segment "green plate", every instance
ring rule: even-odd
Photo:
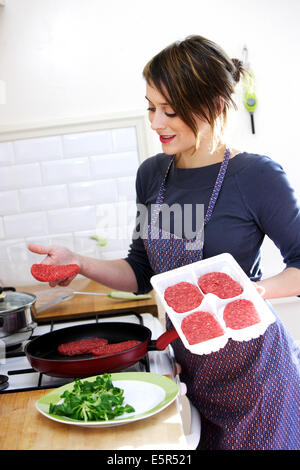
[[[111,376],[114,386],[118,387],[124,390],[124,404],[132,405],[136,412],[131,413],[127,413],[112,420],[100,421],[90,421],[86,422],[52,414],[49,413],[49,403],[57,404],[62,401],[61,396],[64,391],[73,389],[74,382],[65,385],[55,389],[39,399],[36,403],[37,410],[49,419],[68,424],[87,427],[107,427],[121,425],[150,417],[161,411],[172,403],[177,397],[179,390],[177,384],[172,380],[162,375],[145,372],[123,372],[119,373],[112,373]],[[94,381],[97,376],[93,376],[82,380]]]

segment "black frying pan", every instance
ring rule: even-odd
[[[38,371],[54,377],[68,377],[75,378],[86,377],[106,372],[113,372],[122,370],[129,367],[137,362],[145,356],[148,351],[153,350],[164,350],[172,341],[178,337],[178,332],[174,329],[168,330],[155,341],[151,340],[151,332],[147,327],[136,324],[121,322],[104,322],[97,324],[97,323],[82,325],[59,329],[36,338],[32,340],[26,345],[25,350],[26,355],[32,367]],[[60,344],[67,343],[73,341],[92,338],[99,337],[107,339],[109,343],[116,343],[131,340],[137,340],[141,342],[139,345],[121,352],[116,353],[106,356],[96,356],[89,354],[78,356],[63,356],[59,354],[57,349]]]

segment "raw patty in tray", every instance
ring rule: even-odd
[[[183,281],[171,286],[166,289],[164,293],[164,297],[167,303],[175,312],[179,313],[183,313],[192,310],[200,305],[204,297],[200,291],[197,286],[191,283]]]
[[[245,328],[251,326],[260,322],[260,318],[258,313],[255,308],[254,304],[250,301],[245,299],[239,299],[234,301],[227,304],[224,310],[223,318],[227,327],[236,330]]]
[[[211,272],[201,276],[198,280],[198,284],[201,290],[206,294],[210,293],[214,294],[220,298],[225,299],[234,297],[242,293],[243,290],[240,284],[234,280],[228,275],[224,273],[218,272]]]
[[[220,325],[214,317],[213,315],[208,312],[204,311],[198,311],[189,315],[182,320],[181,325],[181,329],[190,345],[196,344],[224,335],[224,333]]]

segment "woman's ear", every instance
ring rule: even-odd
[[[225,102],[223,98],[222,97],[218,97],[216,101],[217,116],[219,117],[222,113],[223,114],[225,106]]]
[[[196,141],[195,146],[196,152],[200,146],[201,138],[201,132],[198,132],[197,136],[196,137]]]

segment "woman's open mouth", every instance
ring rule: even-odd
[[[175,135],[160,135],[159,138],[160,136],[160,141],[165,144],[171,142],[175,137]]]

